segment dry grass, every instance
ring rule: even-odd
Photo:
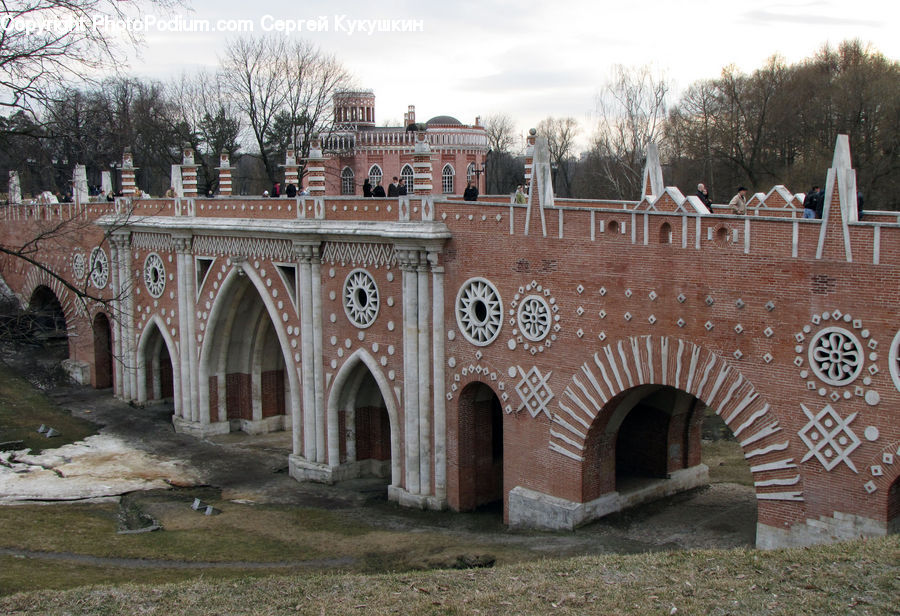
[[[811,548],[762,552],[751,550],[676,552],[536,561],[480,571],[439,571],[369,576],[317,574],[234,579],[226,582],[203,580],[154,587],[123,586],[20,594],[0,599],[0,613],[58,615],[75,613],[85,615],[139,614],[175,616],[202,614],[418,614],[717,614],[896,614],[896,600],[900,593],[900,537],[893,537]]]
[[[0,442],[21,441],[25,443],[12,448],[17,449],[31,448],[36,453],[45,448],[55,448],[80,440],[97,432],[97,426],[92,423],[72,416],[69,412],[60,409],[42,393],[37,390],[27,381],[17,376],[7,367],[0,363]],[[60,436],[48,439],[36,430],[42,424],[52,426],[60,432]]]

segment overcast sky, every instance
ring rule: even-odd
[[[298,34],[338,57],[353,73],[359,87],[375,90],[377,123],[400,121],[408,104],[415,104],[419,121],[441,114],[453,115],[465,123],[473,123],[476,115],[510,114],[522,134],[547,115],[574,117],[580,122],[584,142],[591,133],[597,95],[615,64],[636,65],[650,64],[667,75],[677,92],[696,80],[719,76],[723,66],[731,63],[748,72],[763,65],[766,59],[777,52],[790,63],[810,56],[827,42],[834,44],[856,37],[894,59],[900,58],[900,9],[895,0],[856,0],[852,2],[825,0],[680,0],[538,2],[534,0],[461,0],[453,3],[420,1],[376,2],[370,0],[298,1],[194,0],[184,8],[157,19],[208,20],[213,29],[223,20],[243,20],[259,36],[283,21],[316,20],[325,30]],[[142,56],[132,62],[133,73],[162,79],[198,67],[214,67],[230,34],[223,32],[160,32],[156,25],[148,31]],[[356,20],[390,20],[403,20],[420,31],[349,32]]]

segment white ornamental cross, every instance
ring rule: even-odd
[[[540,412],[544,412],[548,418],[551,417],[548,404],[554,395],[548,384],[552,371],[543,376],[536,367],[532,367],[530,371],[526,374],[522,368],[518,367],[521,379],[516,386],[516,390],[523,402],[516,411],[526,408],[532,417],[536,417]]]
[[[826,470],[830,471],[842,461],[854,472],[859,473],[849,456],[862,443],[849,426],[858,413],[853,413],[843,420],[830,405],[826,405],[816,416],[811,411],[801,404],[802,409],[810,421],[797,433],[809,449],[806,455],[802,458],[801,463],[814,456],[820,461]]]

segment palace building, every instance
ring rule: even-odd
[[[321,143],[328,156],[325,173],[327,195],[362,195],[362,184],[367,177],[374,188],[380,181],[386,191],[393,177],[404,178],[411,194],[414,176],[413,154],[417,121],[415,107],[411,104],[405,113],[402,126],[376,126],[375,95],[370,91],[343,91],[334,96],[334,131]],[[439,115],[424,122],[426,139],[433,155],[432,165],[436,171],[434,193],[445,195],[461,195],[469,180],[478,182],[480,192],[485,185],[481,177],[488,148],[488,139],[480,118],[476,117],[474,125],[466,125],[451,116]]]

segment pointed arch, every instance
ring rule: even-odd
[[[716,411],[739,441],[754,478],[758,500],[804,501],[798,464],[789,454],[791,436],[780,425],[770,406],[747,378],[720,356],[689,341],[673,337],[635,336],[604,346],[577,370],[556,403],[558,411],[553,414],[549,449],[567,457],[583,463],[588,432],[593,429],[615,430],[624,417],[624,412],[616,416],[614,400],[643,385],[663,385],[688,393]],[[764,447],[758,443],[775,434],[776,442]],[[785,469],[792,471],[789,478],[783,477]]]
[[[446,163],[443,167],[441,172],[442,184],[442,193],[446,194],[450,194],[454,193],[454,188],[455,172],[453,167],[450,163]]]
[[[401,450],[399,413],[396,400],[388,380],[384,375],[376,359],[364,349],[361,348],[352,353],[343,364],[335,377],[328,395],[327,405],[328,439],[328,463],[332,468],[338,466],[340,455],[340,434],[338,428],[338,413],[343,405],[354,400],[364,374],[359,371],[360,366],[364,366],[374,378],[385,404],[390,422],[391,474],[391,486],[400,486],[403,476],[400,464]]]
[[[136,351],[137,383],[138,402],[142,403],[148,400],[146,387],[147,379],[147,355],[148,347],[155,334],[159,334],[168,351],[169,357],[172,363],[175,415],[181,416],[181,385],[180,360],[175,342],[164,322],[158,314],[154,314],[146,322],[140,335]]]
[[[341,172],[341,195],[355,195],[355,175],[353,169],[346,165]]]
[[[402,166],[400,173],[400,177],[405,180],[406,187],[411,194],[413,189],[414,183],[414,172],[412,166],[407,163]]]
[[[368,176],[370,183],[373,188],[379,184],[383,179],[383,172],[381,168],[378,164],[372,164],[368,172]]]
[[[209,314],[206,331],[201,344],[198,375],[198,396],[201,424],[210,424],[210,398],[209,394],[210,364],[218,359],[214,354],[217,347],[218,330],[232,305],[233,294],[239,290],[239,280],[243,277],[255,289],[270,320],[284,358],[285,369],[290,391],[290,418],[294,425],[299,425],[301,412],[300,405],[300,387],[299,378],[284,322],[264,282],[257,272],[246,262],[234,264],[223,280]],[[289,301],[283,310],[293,310]],[[297,449],[297,439],[294,439],[294,448]]]

